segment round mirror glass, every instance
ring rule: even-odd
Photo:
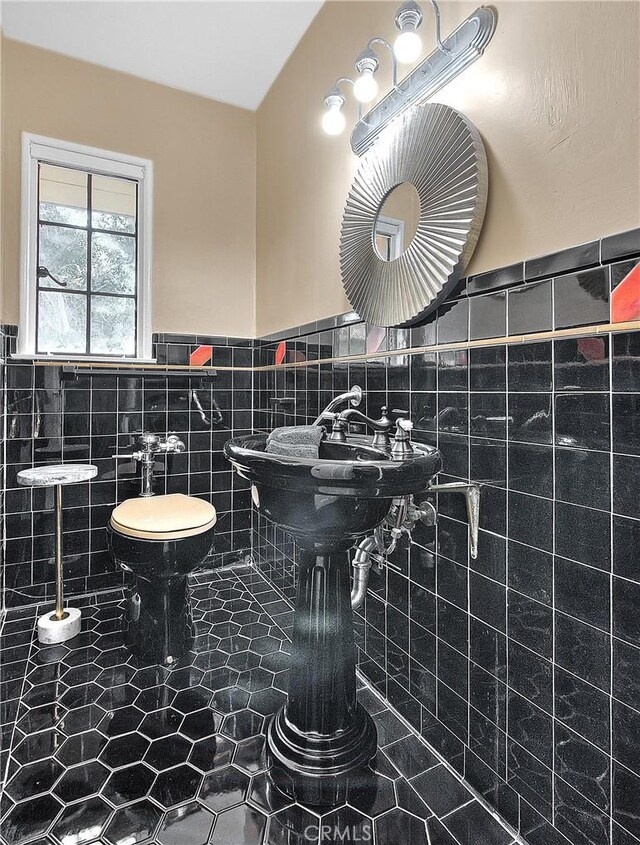
[[[397,186],[387,195],[378,212],[375,223],[374,232],[374,241],[375,249],[379,257],[386,261],[392,261],[400,257],[410,245],[416,233],[420,215],[420,199],[416,188],[409,182],[404,182]]]

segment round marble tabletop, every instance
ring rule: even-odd
[[[78,483],[89,480],[97,476],[98,470],[96,466],[92,465],[70,464],[48,465],[20,471],[17,476],[19,484],[26,486],[33,486],[46,487]]]

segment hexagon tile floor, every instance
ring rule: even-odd
[[[4,708],[4,721],[15,719],[7,765],[6,783],[1,802],[0,838],[5,845],[45,843],[64,845],[160,843],[166,845],[242,845],[345,842],[374,842],[378,845],[508,845],[516,840],[369,688],[363,686],[357,693],[377,723],[381,748],[369,774],[349,791],[347,804],[320,813],[289,801],[271,784],[264,757],[264,723],[285,698],[290,644],[273,615],[289,610],[276,592],[255,569],[245,567],[194,579],[192,598],[198,634],[189,664],[169,671],[157,666],[136,666],[120,635],[121,602],[112,593],[83,606],[83,630],[77,638],[62,646],[39,646],[35,637],[36,608],[10,612],[3,633],[2,674],[3,702],[17,686],[16,706]]]

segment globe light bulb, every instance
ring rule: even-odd
[[[322,127],[326,134],[333,136],[341,134],[345,127],[346,123],[345,117],[341,110],[341,105],[332,105],[324,114],[322,118]]]
[[[354,95],[359,102],[364,103],[369,103],[374,99],[378,92],[378,84],[371,69],[364,69],[361,74],[355,82],[353,89]]]
[[[400,63],[407,64],[414,62],[418,57],[422,49],[422,44],[420,36],[412,29],[407,29],[399,34],[394,43],[394,53],[397,59]]]

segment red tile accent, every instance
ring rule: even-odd
[[[625,322],[640,319],[640,262],[630,272],[617,286],[612,293],[612,322]]]
[[[213,347],[209,345],[200,345],[190,354],[189,363],[192,366],[203,366],[210,362],[213,354]]]
[[[286,353],[286,343],[283,339],[278,345],[275,355],[275,362],[277,365],[283,363]]]

